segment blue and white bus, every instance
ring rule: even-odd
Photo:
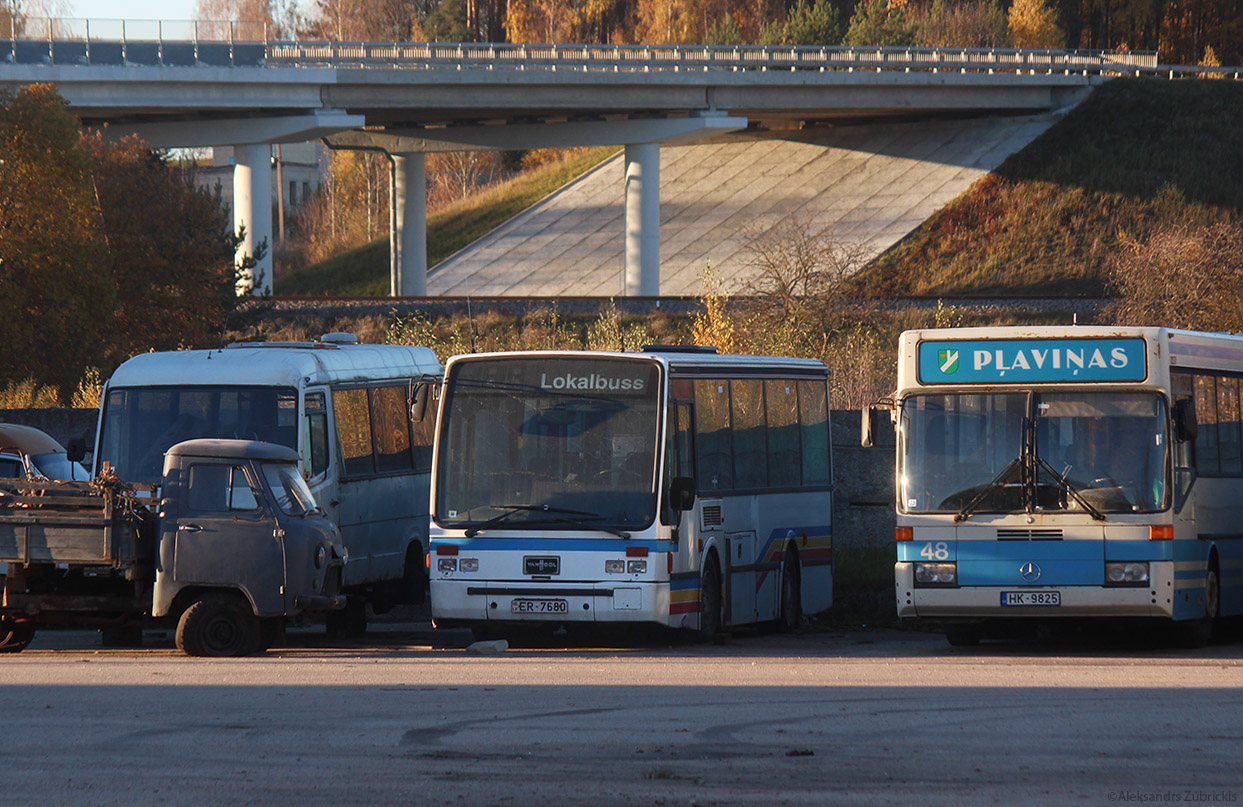
[[[613,622],[646,623],[696,631],[706,639],[724,627],[773,620],[786,626],[830,606],[832,597],[831,476],[827,368],[817,360],[720,355],[710,348],[652,347],[640,353],[568,352],[500,353],[453,357],[447,364],[433,465],[430,573],[433,620],[437,627],[471,626],[478,635],[500,635],[525,627]]]
[[[915,330],[902,335],[892,416],[898,429],[896,591],[898,616],[942,623],[951,645],[974,645],[994,619],[1082,617],[1148,617],[1169,622],[1188,645],[1207,642],[1216,617],[1243,613],[1243,337],[1163,329],[1067,326]]]

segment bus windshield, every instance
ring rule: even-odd
[[[960,520],[975,512],[1080,511],[1099,518],[1105,513],[1155,512],[1167,507],[1167,423],[1165,399],[1155,392],[1017,392],[1009,393],[952,393],[915,395],[903,401],[899,455],[900,507],[903,512],[954,512]]]
[[[643,528],[653,523],[656,511],[656,452],[659,429],[659,368],[654,362],[617,359],[530,356],[462,361],[446,380],[440,438],[434,518],[444,526],[465,526],[475,530],[520,528],[613,530]]]
[[[111,389],[104,406],[99,456],[95,462],[98,469],[104,461],[110,462],[119,476],[129,482],[158,484],[162,473],[164,453],[172,446],[185,440],[200,438],[255,439],[297,449],[297,391],[291,388],[238,386],[234,387],[152,387]]]

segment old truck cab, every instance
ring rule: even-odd
[[[298,467],[299,455],[293,449],[265,442],[197,438],[175,445],[166,453],[160,502],[158,551],[152,609],[155,619],[179,613],[176,634],[177,647],[192,655],[236,655],[254,652],[269,643],[281,617],[311,610],[331,610],[345,606],[340,592],[341,576],[346,559],[337,530],[316,503]]]

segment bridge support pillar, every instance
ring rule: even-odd
[[[427,296],[426,203],[426,158],[423,152],[390,153],[392,163],[390,248],[391,296]]]
[[[625,171],[625,271],[624,296],[659,296],[660,289],[660,144],[653,142],[626,145],[624,157]]]
[[[253,257],[260,245],[266,245],[265,254],[247,275],[238,281],[237,294],[270,294],[272,290],[271,146],[267,143],[238,145],[234,146],[234,168],[233,211],[235,232],[244,228],[244,238],[237,251],[238,264],[246,257]]]

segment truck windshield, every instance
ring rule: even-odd
[[[111,388],[104,403],[100,449],[95,461],[95,468],[101,468],[104,461],[111,462],[119,477],[131,482],[159,484],[163,465],[163,455],[171,446],[190,438],[256,439],[297,449],[297,393],[293,388],[249,387],[170,387]]]
[[[313,495],[295,464],[286,462],[269,462],[262,465],[263,474],[279,506],[284,513],[292,515],[303,515],[316,511],[318,507]]]
[[[903,512],[954,512],[964,519],[974,512],[1079,511],[1098,517],[1104,513],[1153,512],[1167,507],[1167,421],[1165,400],[1155,392],[1017,392],[972,394],[956,393],[911,396],[902,403],[899,460],[899,505]]]
[[[524,528],[621,530],[647,527],[654,520],[656,507],[656,451],[659,428],[659,367],[652,361],[551,356],[470,360],[456,364],[446,380],[438,459],[435,517],[439,524],[483,530]]]

